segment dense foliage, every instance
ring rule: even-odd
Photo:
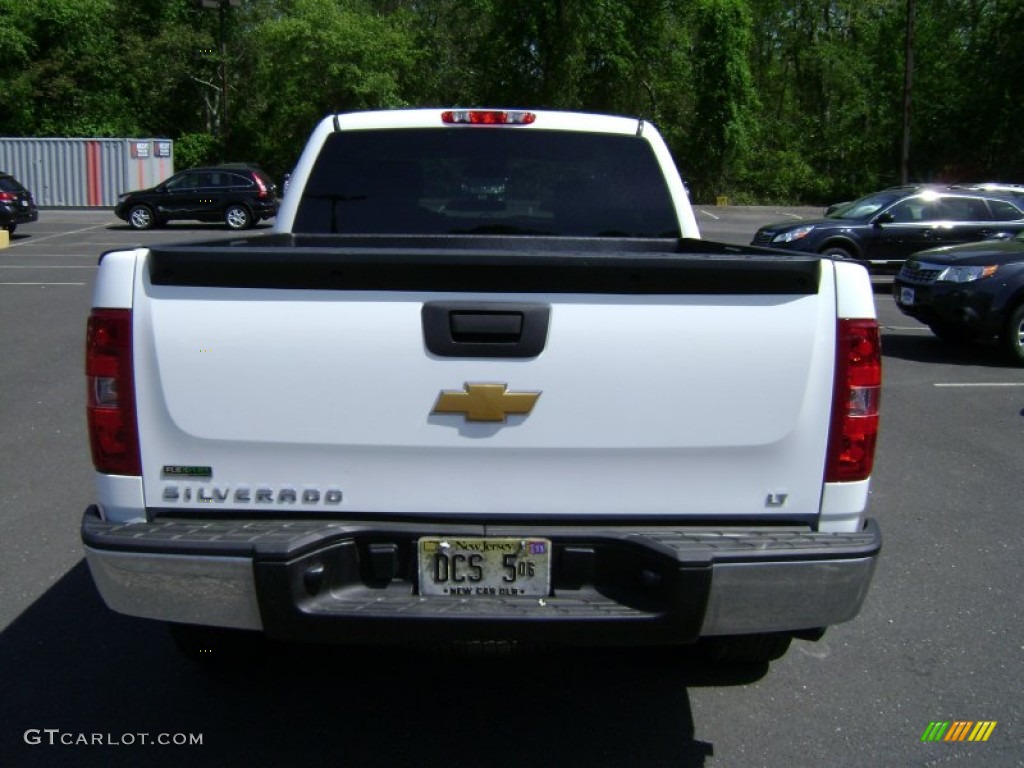
[[[177,167],[221,159],[258,161],[277,177],[292,167],[314,122],[328,112],[406,106],[485,105],[589,110],[639,115],[655,121],[666,135],[683,173],[699,201],[726,194],[738,202],[827,202],[900,181],[907,8],[915,2],[909,171],[913,180],[1024,181],[1024,148],[1016,132],[1024,121],[1024,4],[1019,0],[389,0],[243,0],[241,7],[203,11],[194,0],[0,0],[0,136],[153,136],[174,138]]]

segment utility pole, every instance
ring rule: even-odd
[[[910,145],[912,102],[912,91],[914,32],[915,0],[906,1],[905,59],[902,120],[901,177],[901,182],[904,186],[909,183]]]
[[[226,13],[228,8],[237,8],[241,6],[242,0],[196,0],[200,9],[217,9],[219,13],[219,62],[218,71],[220,83],[220,122],[222,150],[225,155],[224,159],[228,159],[229,129],[229,99],[226,30]]]

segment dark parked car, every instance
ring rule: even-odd
[[[876,270],[896,270],[910,254],[927,248],[966,243],[1001,236],[1011,236],[1024,230],[1024,199],[1013,196],[975,191],[914,187],[885,190],[842,205],[821,220],[787,221],[761,227],[753,239],[752,244],[791,250],[826,254],[834,257],[859,261]]]
[[[114,211],[115,215],[126,221],[135,229],[147,229],[175,220],[224,221],[230,229],[244,229],[252,227],[260,220],[274,217],[278,209],[277,189],[267,174],[257,167],[239,164],[187,169],[175,174],[154,188],[122,194]]]
[[[38,210],[30,191],[8,173],[0,172],[0,229],[6,229],[9,233],[13,234],[19,224],[30,223],[38,220]]]
[[[893,291],[897,306],[902,312],[927,324],[939,338],[956,341],[996,338],[1018,364],[1024,365],[1024,232],[1013,238],[922,251],[909,258],[893,282]]]

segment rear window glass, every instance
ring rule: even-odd
[[[20,193],[24,191],[24,187],[12,177],[0,177],[0,191],[9,192]]]
[[[990,220],[989,212],[983,199],[977,198],[945,197],[942,201],[942,211],[945,218],[957,221],[986,221]]]
[[[1019,209],[1009,202],[991,198],[988,202],[994,219],[998,221],[1014,221],[1024,218],[1024,214]]]
[[[678,237],[680,233],[671,198],[650,144],[638,137],[531,130],[472,128],[468,129],[412,129],[339,132],[330,136],[317,160],[297,212],[294,231],[304,233],[443,234],[505,234],[642,237]]]

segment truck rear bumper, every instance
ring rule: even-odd
[[[586,644],[687,643],[703,636],[796,631],[824,627],[854,618],[865,599],[881,544],[880,530],[872,520],[858,533],[817,533],[795,528],[579,525],[530,525],[318,520],[265,520],[158,518],[148,522],[126,524],[103,521],[94,506],[83,517],[82,536],[94,581],[109,608],[126,614],[174,622],[260,630],[281,639],[341,642],[398,642],[461,639],[529,639]],[[545,599],[486,597],[423,597],[417,593],[414,543],[422,535],[543,536],[553,541],[552,593]]]

